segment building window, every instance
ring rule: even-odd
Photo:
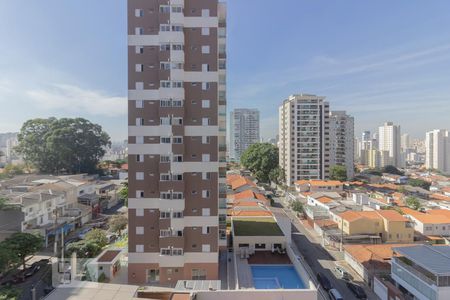
[[[183,218],[183,212],[173,212],[172,217],[173,215],[173,219],[174,218],[180,219],[178,218]]]
[[[136,235],[143,235],[144,233],[144,227],[140,226],[138,227],[136,227]]]
[[[202,108],[210,108],[210,100],[202,100]]]
[[[160,214],[160,219],[169,219],[170,217],[170,212],[161,211]],[[161,236],[163,236],[162,234]]]
[[[205,162],[209,162],[210,160],[210,154],[202,154],[202,161]]]
[[[204,45],[206,46],[202,46],[201,50],[202,52],[202,54],[210,54],[210,46],[208,45]]]
[[[208,82],[202,82],[202,90],[209,90],[210,88],[210,83]]]
[[[173,157],[173,161],[176,162],[183,162],[183,156],[181,155],[174,155]]]
[[[210,216],[210,208],[203,208],[202,211],[202,216]]]
[[[175,181],[182,181],[183,179],[183,175],[181,174],[173,174],[172,176],[172,180]]]
[[[159,269],[149,269],[151,270],[147,270],[146,279],[147,283],[158,282],[159,282],[160,278],[159,273]]]
[[[142,82],[136,82],[135,85],[135,89],[138,90],[143,90],[144,88],[144,83]]]
[[[170,6],[168,5],[160,5],[160,10],[159,8],[160,13],[170,13]]]
[[[143,54],[144,52],[144,47],[142,46],[136,46],[135,49],[135,53],[138,54]]]
[[[207,276],[207,274],[206,270],[202,269],[192,269],[192,280],[206,280]]]
[[[160,125],[170,125],[171,122],[169,117],[160,117]]]
[[[144,209],[142,208],[136,208],[136,216],[144,216]]]
[[[266,247],[266,245],[264,244],[255,244],[255,249],[265,249]]]
[[[210,196],[210,191],[208,190],[202,190],[202,198],[209,198]]]
[[[140,253],[144,252],[144,245],[136,245],[136,252]]]
[[[202,118],[202,125],[205,126],[209,126],[210,124],[210,119],[206,117],[204,118]]]
[[[141,190],[137,190],[136,193],[136,198],[144,198],[144,191]]]
[[[169,256],[171,255],[171,251],[170,248],[161,248],[160,250],[160,254],[165,256]]]
[[[203,27],[201,31],[201,34],[205,36],[211,35],[210,34],[210,28],[208,27]]]
[[[210,250],[210,244],[203,244],[202,247],[202,252],[210,252],[211,248]]]
[[[181,6],[172,6],[172,13],[182,13],[183,11],[183,7]]]
[[[210,180],[211,178],[211,173],[209,172],[202,172],[202,180]]]
[[[143,126],[144,124],[144,119],[142,118],[136,118],[136,126]]]
[[[183,137],[173,137],[173,144],[182,144],[183,142]]]
[[[144,172],[136,172],[136,180],[144,180]]]
[[[210,144],[210,140],[211,140],[210,136],[202,136],[202,144]]]
[[[143,100],[136,100],[135,103],[135,107],[138,108],[143,108],[144,106]]]
[[[166,163],[170,162],[170,156],[168,155],[161,155],[160,158],[160,162],[162,163]]]
[[[144,155],[143,154],[140,154],[136,155],[136,162],[144,162]]]
[[[208,226],[203,226],[202,229],[202,234],[209,234],[210,232],[210,227]]]
[[[160,181],[170,181],[170,175],[168,174],[160,174]]]
[[[210,10],[208,9],[202,9],[201,12],[201,16],[204,17],[209,17],[210,15]]]
[[[144,15],[144,10],[142,9],[135,9],[135,17],[143,17]]]
[[[144,142],[144,137],[142,136],[136,136],[136,144],[143,144]]]
[[[171,140],[170,142],[170,137],[161,137],[160,139],[160,143],[165,144],[170,144]]]
[[[163,32],[169,32],[171,28],[172,27],[168,24],[160,24],[160,31]]]
[[[143,72],[143,65],[141,64],[136,64],[135,67],[135,71],[138,72]]]
[[[136,27],[135,30],[135,35],[143,35],[144,33],[144,29],[141,27]]]

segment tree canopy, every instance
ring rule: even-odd
[[[419,200],[415,197],[410,196],[405,199],[405,202],[408,207],[415,210],[419,210],[421,208],[421,204]]]
[[[12,253],[14,253],[22,263],[24,270],[25,268],[25,261],[26,257],[35,253],[41,249],[43,245],[43,238],[40,236],[28,233],[23,233],[19,232],[13,234],[2,242],[0,244],[0,248],[6,249]]]
[[[128,219],[126,215],[114,215],[108,220],[109,227],[112,232],[116,232],[120,235],[121,235],[121,231],[125,229],[127,227],[128,223]]]
[[[32,119],[25,122],[22,127],[18,136],[19,145],[17,146],[16,151],[21,154],[28,163],[32,163],[40,172],[55,174],[64,173],[91,173],[95,172],[99,161],[105,154],[105,147],[110,145],[110,138],[108,134],[102,130],[101,126],[82,118],[62,118],[60,119],[52,118],[46,119]]]
[[[92,242],[96,244],[101,248],[102,248],[108,244],[108,239],[105,231],[100,229],[93,229],[86,234],[85,239],[86,242]]]
[[[347,171],[345,166],[341,165],[335,165],[331,167],[330,174],[330,178],[333,180],[346,181],[347,179]]]
[[[71,254],[75,252],[78,258],[92,258],[98,255],[101,251],[102,247],[96,243],[92,241],[83,240],[77,242],[71,243],[67,245],[66,253],[70,256]]]
[[[404,172],[400,171],[399,169],[392,165],[388,165],[386,166],[382,169],[382,173],[386,173],[398,175],[404,175]]]
[[[241,156],[241,162],[242,166],[251,171],[256,177],[259,181],[264,182],[270,182],[270,175],[272,171],[272,176],[277,177],[279,174],[273,173],[275,169],[279,168],[278,163],[278,148],[273,145],[269,143],[257,143],[250,146]]]
[[[420,187],[424,189],[429,190],[431,183],[421,179],[410,178],[408,181],[408,184],[415,187]]]

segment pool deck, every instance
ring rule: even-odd
[[[284,254],[273,253],[269,251],[258,251],[254,253],[256,254],[251,255],[248,260],[248,264],[278,264],[276,265],[285,264],[292,264],[292,263],[289,258],[288,255]]]

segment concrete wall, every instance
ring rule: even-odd
[[[285,246],[286,248],[286,238],[283,236],[234,236],[233,239],[233,247],[235,252],[239,254],[239,244],[249,244],[249,248],[251,249],[255,249],[255,250],[256,251],[271,251],[272,249],[272,245],[275,244],[282,244],[284,248]],[[255,248],[255,244],[265,244],[266,248],[264,249],[256,249]]]
[[[231,299],[236,300],[246,300],[250,299],[267,300],[281,299],[286,300],[317,300],[317,290],[238,290],[230,291],[225,290],[221,291],[212,291],[196,292],[196,300],[227,300]]]

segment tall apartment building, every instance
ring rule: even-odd
[[[403,163],[401,157],[401,141],[400,126],[395,125],[391,122],[386,122],[383,126],[379,127],[378,142],[378,149],[381,151],[388,151],[389,153],[390,160],[389,164],[391,164],[397,167],[403,167]]]
[[[279,166],[285,170],[285,181],[288,186],[292,186],[295,181],[303,179],[325,179],[329,178],[329,171],[331,162],[330,153],[330,127],[329,104],[324,97],[306,94],[290,95],[279,108]]]
[[[426,133],[425,148],[426,148],[425,163],[427,169],[435,169],[445,173],[450,173],[450,136],[449,131],[442,129],[436,129]]]
[[[256,109],[244,109],[235,109],[231,112],[230,121],[230,127],[231,131],[230,136],[230,157],[232,160],[239,161],[242,154],[250,145],[260,142],[260,134],[259,111]]]
[[[226,227],[226,139],[226,95],[225,91],[226,47],[226,4],[213,0],[128,0],[128,57],[129,119],[129,235],[128,278],[130,284],[152,283],[171,284],[181,279],[201,279],[212,280],[218,278],[218,256],[219,246],[226,246],[225,233]]]
[[[341,165],[346,167],[347,174],[347,178],[354,178],[354,117],[349,115],[344,111],[332,111],[330,114],[330,147],[331,166],[336,165]]]

